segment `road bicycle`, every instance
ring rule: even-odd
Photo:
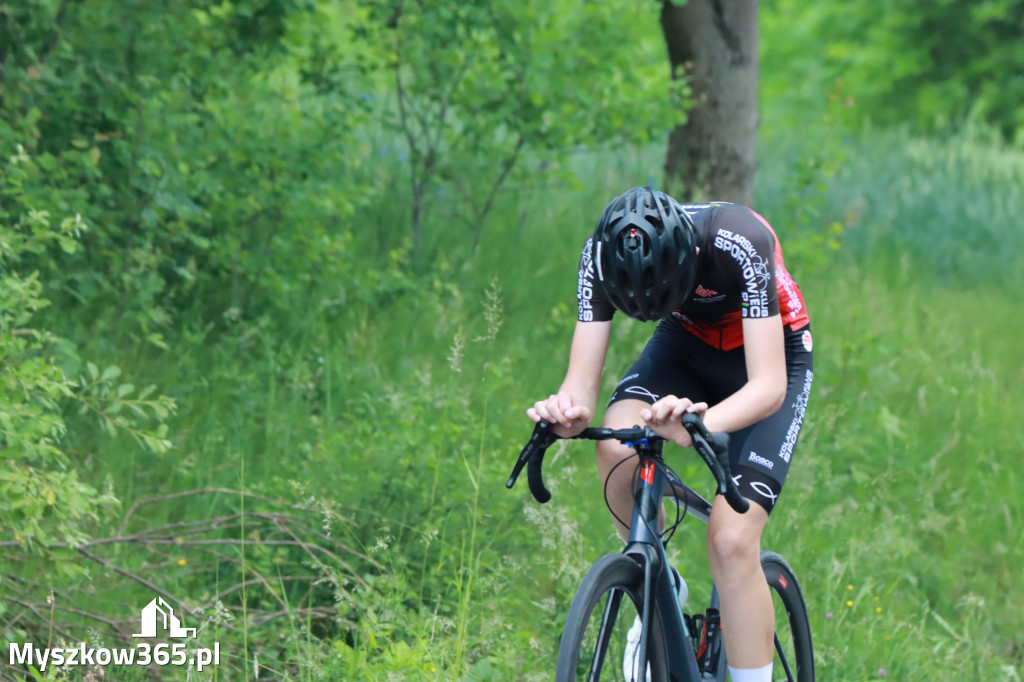
[[[725,681],[727,670],[721,635],[718,592],[712,583],[709,606],[701,613],[687,614],[682,610],[664,549],[681,520],[689,515],[707,523],[712,505],[665,466],[661,453],[664,439],[646,426],[624,429],[589,428],[572,438],[591,440],[615,439],[634,449],[637,458],[634,485],[634,506],[628,541],[622,553],[603,556],[585,575],[570,606],[561,640],[555,678],[556,682],[597,681],[656,682],[688,682]],[[794,572],[784,558],[775,552],[761,551],[761,563],[771,591],[776,614],[775,653],[773,680],[814,682],[813,649],[806,605]],[[696,414],[686,413],[681,420],[693,439],[694,447],[716,479],[717,490],[737,512],[744,513],[748,507],[729,471],[727,434],[709,432]],[[543,481],[542,469],[545,450],[558,439],[549,423],[541,421],[536,427],[513,469],[506,487],[511,488],[526,465],[530,491],[540,504],[552,498]],[[676,501],[676,522],[659,531],[658,514],[665,497]],[[641,625],[637,644],[634,623],[638,618]],[[629,643],[629,629],[633,629],[633,643]]]

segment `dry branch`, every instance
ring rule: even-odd
[[[42,551],[13,542],[0,542],[6,565],[2,576],[6,587],[0,616],[0,631],[24,633],[25,641],[46,642],[50,632],[70,642],[81,641],[98,628],[125,646],[134,645],[132,633],[138,631],[140,608],[157,595],[173,605],[187,627],[198,627],[201,636],[207,626],[227,637],[244,623],[249,631],[283,622],[288,627],[323,621],[327,627],[338,618],[337,593],[350,584],[367,585],[352,563],[381,570],[380,563],[320,531],[324,514],[330,513],[332,522],[352,523],[332,511],[298,505],[262,495],[224,488],[201,488],[136,501],[127,511],[112,536],[95,538],[74,547],[61,542]],[[233,511],[201,519],[176,521],[141,527],[140,509],[198,495],[242,496],[267,509]],[[78,567],[83,577],[63,577],[51,569],[54,560]]]

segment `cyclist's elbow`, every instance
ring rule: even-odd
[[[766,411],[765,417],[775,414],[784,404],[787,391],[787,383],[784,381],[781,382],[775,381],[765,387],[764,400],[765,411]]]

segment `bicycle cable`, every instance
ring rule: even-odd
[[[665,530],[657,531],[649,528],[653,535],[660,536],[663,547],[667,547],[668,543],[674,535],[678,528],[685,519],[688,511],[688,501],[680,500],[674,493],[671,497],[675,503],[675,518],[672,524],[666,523]],[[614,520],[626,529],[627,533],[632,525],[617,515],[609,502],[608,485],[610,480],[618,468],[630,460],[635,458],[639,460],[639,453],[635,452],[617,462],[604,480],[603,494],[606,507]],[[671,473],[671,477],[666,475],[674,491],[675,487],[672,481],[673,477],[681,482],[681,478],[660,458],[655,458],[655,466],[661,466],[664,471]],[[631,489],[635,490],[640,470],[639,461],[632,472]],[[664,494],[660,500],[664,500]]]
[[[629,460],[640,457],[635,451],[633,453],[616,463],[605,479],[603,487],[603,494],[606,507],[615,521],[625,528],[628,534],[631,524],[618,516],[612,507],[609,502],[608,487],[609,482],[617,469]],[[635,489],[638,467],[634,470],[631,488]]]

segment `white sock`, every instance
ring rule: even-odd
[[[773,665],[771,663],[763,667],[752,669],[738,669],[728,666],[728,669],[732,682],[771,682],[771,676]]]

